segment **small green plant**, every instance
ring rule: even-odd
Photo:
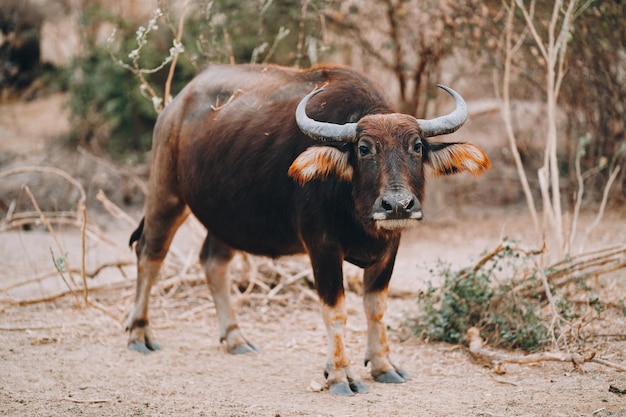
[[[434,341],[442,341],[455,344],[463,343],[467,330],[472,327],[477,327],[481,332],[481,336],[492,346],[523,349],[527,351],[535,351],[541,349],[550,339],[546,325],[540,314],[538,300],[514,290],[516,282],[512,280],[505,280],[502,276],[515,276],[521,273],[528,279],[535,279],[524,259],[506,243],[501,249],[488,255],[475,268],[454,271],[450,265],[440,261],[436,272],[445,278],[442,287],[436,288],[429,284],[429,289],[419,295],[418,301],[423,313],[412,321],[411,326],[418,335]]]

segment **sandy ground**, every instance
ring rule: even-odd
[[[346,338],[354,369],[369,386],[370,393],[349,398],[337,398],[313,388],[324,383],[322,370],[325,359],[326,334],[317,302],[304,291],[288,291],[271,303],[262,297],[240,298],[239,309],[241,328],[263,350],[257,355],[230,356],[218,342],[216,315],[207,287],[193,282],[181,282],[173,286],[156,288],[151,303],[152,321],[163,350],[147,356],[127,350],[123,321],[133,301],[134,259],[126,244],[132,226],[93,208],[94,228],[87,238],[87,270],[113,261],[124,266],[107,269],[89,281],[90,297],[101,308],[85,307],[71,295],[31,304],[18,302],[39,299],[65,290],[65,284],[52,267],[51,250],[57,257],[63,247],[73,268],[79,266],[80,238],[77,227],[57,228],[58,243],[40,226],[31,231],[15,230],[0,233],[0,416],[192,416],[626,416],[626,397],[608,391],[610,385],[626,389],[626,374],[591,362],[578,370],[569,363],[545,363],[534,365],[508,365],[502,376],[472,360],[466,347],[424,342],[408,334],[405,321],[417,312],[416,294],[430,280],[437,283],[442,278],[430,273],[440,258],[458,266],[472,265],[485,250],[493,249],[504,235],[531,244],[532,232],[527,215],[521,209],[465,210],[460,217],[444,210],[405,235],[392,281],[390,302],[386,318],[393,358],[413,376],[406,384],[390,385],[375,383],[362,363],[365,352],[366,326],[359,295],[348,292],[349,321]],[[42,140],[49,136],[22,119],[29,115],[39,123],[50,123],[55,134],[67,127],[53,125],[61,98],[53,97],[45,101],[0,108],[0,153],[13,152],[18,160],[24,153],[43,152]],[[615,309],[604,314],[597,332],[588,334],[588,347],[612,362],[626,364],[626,318]],[[626,213],[617,209],[606,214],[605,221],[588,237],[588,248],[624,242],[626,231]],[[617,304],[624,300],[625,278],[623,271],[596,283],[603,300]],[[193,223],[180,231],[173,247],[184,262],[197,247],[200,237]],[[587,214],[582,221],[589,223],[593,214]]]

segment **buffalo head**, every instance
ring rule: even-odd
[[[424,197],[425,167],[429,165],[435,175],[447,175],[462,172],[478,175],[490,167],[490,161],[482,150],[475,145],[457,142],[453,143],[431,141],[429,138],[454,132],[461,127],[467,117],[467,105],[456,91],[439,85],[455,99],[456,109],[448,115],[429,120],[424,120],[398,113],[366,115],[356,122],[341,125],[313,120],[307,116],[306,107],[309,100],[324,89],[314,90],[302,99],[296,110],[296,121],[303,133],[324,144],[310,147],[298,156],[289,169],[289,175],[302,185],[313,179],[335,178],[352,183],[352,192],[357,215],[366,226],[387,230],[400,229],[414,225],[423,218],[421,203]]]

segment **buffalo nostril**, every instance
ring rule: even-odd
[[[383,209],[388,212],[392,212],[394,208],[392,204],[387,199],[383,199],[381,204]]]

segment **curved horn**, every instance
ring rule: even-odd
[[[354,142],[356,135],[356,129],[357,123],[347,123],[342,125],[324,122],[316,121],[308,117],[306,113],[306,105],[311,97],[325,90],[323,89],[318,89],[306,95],[299,103],[296,110],[296,121],[301,131],[313,139],[322,141],[345,142]]]
[[[456,109],[448,115],[439,117],[430,120],[416,119],[425,137],[430,137],[447,134],[454,132],[460,128],[466,120],[468,113],[467,106],[463,98],[457,92],[450,88],[442,85],[437,84],[437,87],[443,89],[447,92],[454,98],[456,105]]]

